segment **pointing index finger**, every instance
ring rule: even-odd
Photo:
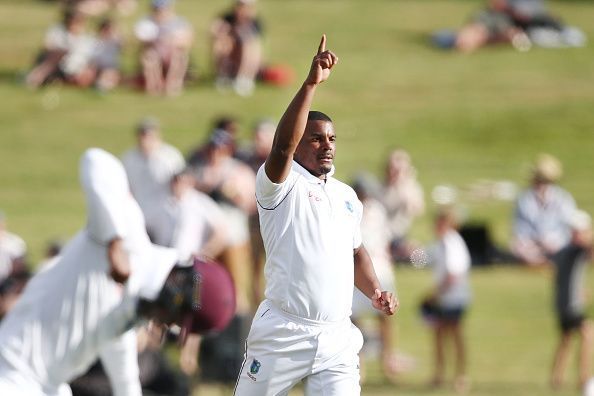
[[[316,53],[320,54],[325,51],[326,43],[326,36],[327,35],[323,34],[319,45],[318,52]]]

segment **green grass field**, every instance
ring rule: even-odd
[[[512,202],[472,197],[472,186],[481,181],[509,181],[524,186],[530,161],[539,152],[551,152],[564,162],[565,176],[561,184],[573,192],[579,206],[594,214],[594,185],[590,179],[594,145],[594,47],[555,50],[535,49],[522,54],[508,47],[489,48],[469,56],[436,50],[428,44],[428,34],[435,29],[458,27],[483,1],[459,0],[329,0],[259,1],[258,5],[266,27],[265,50],[268,63],[289,65],[295,70],[296,82],[287,88],[260,86],[249,99],[218,93],[210,82],[207,49],[208,23],[227,2],[212,0],[178,0],[178,9],[195,25],[197,41],[192,55],[201,79],[177,99],[153,98],[123,88],[107,95],[56,86],[33,92],[20,85],[20,79],[41,44],[45,29],[59,16],[52,2],[25,0],[0,0],[0,152],[0,208],[7,213],[10,228],[27,240],[32,264],[41,258],[47,239],[70,236],[85,223],[83,198],[78,185],[77,161],[84,148],[97,145],[118,154],[134,144],[133,126],[140,117],[150,114],[161,118],[165,139],[186,152],[203,139],[214,117],[227,112],[240,117],[243,138],[248,138],[250,125],[261,117],[279,118],[305,73],[322,33],[328,34],[328,45],[341,59],[331,78],[318,92],[314,106],[329,113],[335,120],[338,138],[337,176],[347,181],[354,172],[365,169],[380,176],[387,150],[400,145],[411,153],[430,206],[430,191],[438,184],[451,184],[461,191],[459,203],[472,221],[488,223],[498,244],[508,242]],[[555,335],[551,311],[549,279],[543,275],[505,267],[473,272],[475,302],[467,324],[470,353],[470,375],[474,383],[472,395],[548,395],[547,378]],[[416,317],[416,306],[431,277],[426,272],[400,269],[397,277],[403,307],[397,320],[399,348],[418,359],[418,369],[402,378],[403,384],[395,388],[382,384],[375,365],[370,365],[369,384],[364,387],[365,395],[447,395],[421,388],[430,373],[429,334]],[[551,9],[566,21],[583,29],[594,41],[594,4],[590,1],[551,1]],[[430,240],[430,211],[413,228],[413,236],[422,241]],[[142,6],[134,15],[117,19],[125,34],[130,35],[133,21],[143,13]],[[132,71],[133,39],[127,41],[126,71]],[[571,386],[561,395],[577,394]],[[206,389],[201,395],[219,394]]]

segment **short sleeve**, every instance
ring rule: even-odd
[[[356,249],[360,247],[362,243],[361,222],[362,221],[363,207],[362,203],[356,198],[356,209],[355,213],[357,217],[356,222],[354,229],[353,244],[353,249]]]
[[[471,265],[470,256],[468,249],[463,239],[456,233],[450,232],[444,237],[445,249],[445,266],[449,274],[454,275],[461,275],[467,272]]]
[[[294,188],[299,176],[295,171],[291,170],[286,180],[281,183],[275,183],[270,180],[265,171],[265,165],[262,165],[257,172],[256,181],[256,198],[259,206],[264,209],[270,210],[276,208],[287,196],[292,190]]]
[[[100,149],[89,149],[84,153],[80,163],[80,179],[86,197],[88,218],[87,229],[93,239],[100,243],[106,243],[116,237],[126,237],[129,229],[128,223],[130,207],[133,200],[129,191],[128,183],[124,169],[120,162],[110,154]]]
[[[68,45],[67,34],[64,28],[59,25],[55,25],[48,29],[45,35],[44,44],[47,49],[54,50],[68,50]]]

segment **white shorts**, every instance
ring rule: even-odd
[[[326,323],[300,318],[282,311],[265,299],[260,305],[254,317],[248,338],[245,358],[238,379],[234,395],[239,396],[260,396],[287,395],[290,389],[304,379],[305,396],[323,395],[328,396],[360,396],[359,373],[359,352],[363,343],[362,333],[348,319],[338,323]]]

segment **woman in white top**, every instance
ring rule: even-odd
[[[465,376],[465,364],[466,356],[462,325],[462,319],[470,300],[469,272],[471,261],[468,249],[463,239],[456,230],[456,223],[453,211],[448,208],[439,211],[435,220],[435,231],[437,239],[430,250],[429,258],[434,270],[435,286],[427,301],[434,306],[436,320],[433,328],[435,332],[435,371],[432,385],[437,386],[442,385],[444,380],[444,346],[447,338],[452,338],[455,347],[456,375],[454,384],[457,390],[462,391],[468,385]]]

